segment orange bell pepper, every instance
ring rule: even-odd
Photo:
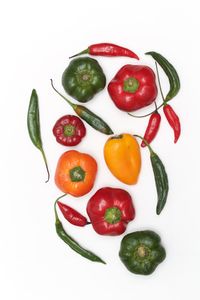
[[[88,193],[92,189],[96,177],[97,169],[97,164],[95,159],[90,155],[73,150],[71,150],[62,154],[58,161],[58,162],[55,174],[55,182],[58,188],[63,192],[67,194],[70,194],[76,197],[82,196]]]
[[[104,157],[107,165],[112,174],[123,183],[130,185],[136,184],[137,182],[141,167],[141,158],[140,149],[139,145],[137,141],[132,135],[128,134],[123,134],[109,138],[105,144],[104,149]]]

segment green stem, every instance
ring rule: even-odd
[[[57,212],[56,207],[56,205],[58,201],[59,200],[68,194],[64,194],[60,196],[56,199],[56,200],[54,204],[54,210],[55,214],[56,222],[59,220]],[[61,221],[59,221],[59,222],[60,222]]]
[[[153,113],[156,112],[154,111],[156,110],[152,111],[149,113],[148,114],[139,116],[129,113],[127,114],[135,118],[143,118],[149,116]],[[162,103],[162,104],[157,107],[157,111],[158,110],[167,103],[165,102]]]
[[[40,148],[41,154],[42,152],[43,159],[45,163],[45,165],[47,172],[47,180],[44,182],[47,183],[48,182],[50,178],[50,174],[47,161],[45,153],[43,149],[44,148]]]
[[[76,109],[77,105],[73,103],[64,96],[54,87],[53,81],[54,80],[50,79],[52,88],[54,89],[56,93],[60,95],[65,101],[67,101],[70,106],[74,109]]]
[[[157,76],[158,78],[158,82],[161,95],[162,97],[164,103],[165,101],[165,100],[161,85],[160,77],[159,74],[157,62],[155,62]]]
[[[158,107],[156,101],[154,101],[155,107],[155,112],[158,112]]]
[[[142,137],[142,136],[135,134],[132,136],[139,138],[143,141],[144,141],[144,142],[148,148],[150,152],[150,155],[154,154],[154,152],[152,148],[148,142],[146,141],[147,140]]]
[[[88,48],[74,55],[69,57],[69,59],[76,57],[80,55],[87,54],[89,54],[89,49]]]

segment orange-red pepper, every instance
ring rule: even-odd
[[[82,196],[88,193],[93,187],[97,171],[97,164],[95,159],[90,155],[73,150],[71,150],[62,154],[58,162],[55,174],[55,182],[58,188],[63,192],[67,194],[70,194],[76,197]]]

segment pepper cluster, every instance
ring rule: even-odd
[[[152,56],[156,63],[156,70],[159,86],[163,101],[161,105],[156,105],[156,100],[158,92],[154,71],[149,66],[127,64],[120,69],[108,85],[108,92],[115,106],[135,117],[141,117],[150,116],[149,122],[144,137],[137,134],[122,133],[111,137],[104,143],[104,157],[107,167],[116,179],[125,184],[130,185],[137,184],[141,168],[141,153],[137,138],[142,139],[141,147],[147,146],[150,154],[150,158],[157,191],[157,199],[156,214],[160,214],[166,203],[169,189],[167,172],[162,161],[150,145],[157,133],[161,122],[161,117],[158,111],[162,106],[167,120],[174,131],[174,143],[178,141],[181,131],[180,120],[168,102],[176,96],[180,88],[180,80],[175,69],[166,58],[154,51],[145,53]],[[83,247],[66,232],[59,218],[57,210],[57,205],[65,218],[72,225],[81,227],[91,224],[94,230],[100,235],[120,235],[124,233],[128,225],[135,217],[135,209],[132,197],[127,191],[118,188],[102,187],[90,198],[87,204],[87,212],[89,220],[73,208],[64,203],[60,202],[61,198],[69,194],[75,197],[80,197],[90,192],[94,185],[98,168],[95,158],[88,154],[72,149],[63,153],[58,161],[55,173],[55,184],[64,194],[55,201],[54,205],[56,233],[72,249],[84,257],[92,261],[105,263],[100,257]],[[122,240],[119,255],[126,268],[133,273],[147,275],[152,273],[165,258],[166,254],[159,237],[155,232],[148,230],[133,232],[125,236]],[[62,74],[62,84],[65,91],[72,97],[78,101],[84,103],[89,101],[106,86],[106,78],[102,68],[95,59],[88,57],[74,58]],[[86,135],[86,128],[83,121],[101,133],[112,136],[113,131],[103,119],[90,110],[86,106],[74,103],[58,91],[51,80],[51,84],[56,93],[60,95],[71,107],[78,116],[70,115],[65,115],[59,118],[53,127],[53,133],[58,143],[68,147],[77,146]],[[50,175],[46,157],[43,149],[40,128],[39,106],[37,93],[34,89],[31,95],[28,112],[28,128],[30,137],[34,145],[41,151],[46,167],[48,175],[48,182]],[[93,44],[79,53],[72,56],[70,58],[85,54],[107,56],[124,56],[139,60],[138,55],[126,48],[109,43]],[[168,77],[170,88],[166,96],[163,95],[159,76],[157,62]],[[136,116],[130,113],[147,106],[155,102],[155,111],[143,116]]]

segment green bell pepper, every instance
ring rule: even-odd
[[[121,260],[130,272],[143,275],[148,275],[152,273],[161,262],[165,259],[166,255],[165,250],[160,243],[160,239],[159,235],[152,231],[147,230],[145,231],[139,231],[128,234],[123,238],[121,242],[121,246],[119,254]]]
[[[62,76],[62,83],[63,87],[68,94],[80,102],[86,102],[92,99],[97,92],[101,91],[105,87],[106,83],[106,78],[101,67],[98,62],[94,59],[86,57],[81,58],[73,59],[65,70]]]

